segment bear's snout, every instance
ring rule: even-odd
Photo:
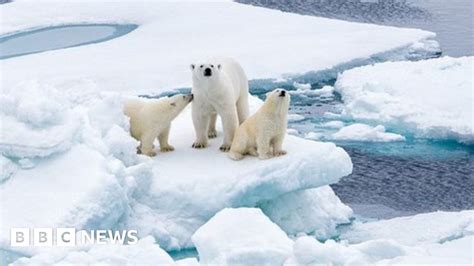
[[[279,95],[281,97],[285,97],[286,93],[286,91],[284,90],[282,90]]]
[[[205,68],[204,72],[204,76],[211,76],[212,75],[212,71],[211,68],[207,67],[209,68]]]
[[[193,100],[194,96],[192,93],[187,96],[188,97],[188,101],[191,102]]]

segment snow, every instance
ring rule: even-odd
[[[226,207],[255,206],[264,200],[269,200],[293,191],[323,186],[334,183],[352,172],[352,162],[345,151],[331,143],[320,143],[305,140],[288,135],[283,145],[288,152],[286,156],[264,161],[251,157],[236,163],[217,149],[221,141],[222,131],[219,123],[219,138],[210,142],[210,147],[204,150],[195,150],[190,147],[194,137],[189,107],[172,124],[170,142],[177,150],[170,153],[160,153],[153,158],[135,154],[138,143],[128,133],[128,120],[122,113],[123,101],[127,96],[112,92],[102,92],[96,83],[87,81],[80,93],[75,86],[36,80],[20,88],[35,95],[38,103],[33,103],[29,97],[22,97],[20,92],[7,90],[3,95],[15,101],[15,111],[10,112],[12,106],[2,106],[2,119],[11,120],[10,127],[11,132],[24,132],[25,141],[19,137],[11,138],[19,144],[7,143],[8,138],[2,138],[0,142],[11,148],[2,150],[2,183],[0,187],[2,218],[0,226],[0,248],[32,255],[48,251],[41,248],[13,248],[9,246],[8,232],[11,227],[74,227],[78,229],[121,228],[138,230],[141,239],[151,234],[163,249],[168,250],[193,247],[190,238],[194,232],[217,212]],[[50,130],[58,125],[71,128],[73,137],[64,138],[62,134],[56,135]],[[46,111],[31,120],[28,115],[18,117],[13,114],[42,112],[48,104],[57,108],[57,113]],[[43,149],[38,149],[38,144],[29,139],[53,143],[59,139],[68,144],[60,147],[45,145]],[[257,109],[262,102],[252,96],[251,101],[252,111]]]
[[[265,216],[260,209],[252,208],[239,208],[237,209],[224,209],[211,218],[207,223],[197,230],[192,239],[198,251],[200,259],[200,263],[208,265],[281,265],[285,259],[291,252],[291,248],[293,243],[280,228]]]
[[[204,57],[222,55],[234,57],[241,63],[250,79],[277,78],[287,75],[326,70],[357,59],[362,59],[396,50],[409,50],[413,53],[422,52],[425,47],[414,49],[422,43],[427,43],[426,39],[435,37],[434,33],[418,30],[348,22],[331,19],[299,15],[245,5],[229,1],[201,2],[197,1],[183,2],[150,1],[145,4],[137,4],[131,0],[105,4],[95,1],[47,1],[19,0],[2,6],[2,25],[0,35],[35,28],[76,23],[131,23],[139,26],[136,30],[124,36],[105,42],[2,60],[2,85],[6,87],[14,86],[22,80],[40,77],[48,80],[75,79],[80,78],[95,81],[101,89],[135,93],[153,93],[191,85],[189,64]],[[367,43],[367,36],[377,41]]]
[[[0,155],[0,184],[8,179],[12,176],[14,175],[18,168],[19,167],[15,164],[9,159],[5,157]]]
[[[293,85],[298,91],[307,91],[311,89],[311,84],[306,83],[302,83],[294,82]]]
[[[40,247],[20,248],[10,247],[10,228],[32,228],[40,226],[55,228],[61,227],[88,228],[113,228],[126,210],[127,204],[123,189],[116,178],[107,169],[107,161],[100,153],[80,144],[76,146],[61,156],[39,163],[35,168],[19,171],[0,187],[2,218],[0,224],[0,244],[2,248],[16,250],[21,253],[32,254],[42,251]]]
[[[327,97],[333,96],[334,88],[335,87],[329,86],[325,86],[320,89],[317,89],[311,90],[311,84],[302,84],[294,82],[293,85],[298,90],[292,90],[288,92],[291,94],[297,94],[295,95],[301,94],[314,96]]]
[[[343,204],[329,186],[326,186],[318,188],[292,192],[272,200],[262,202],[259,206],[268,217],[279,226],[288,234],[295,236],[302,233],[314,235],[318,239],[324,240],[339,236],[336,227],[341,224],[348,224],[352,215],[352,210],[347,206]]]
[[[404,247],[393,241],[383,240],[375,240],[369,241],[356,245],[348,245],[345,243],[338,243],[333,240],[329,240],[323,243],[319,242],[313,238],[306,236],[297,239],[294,244],[293,249],[293,255],[287,259],[284,265],[366,265],[370,265],[380,260],[389,259],[400,256],[405,255]]]
[[[151,266],[158,265],[173,265],[174,263],[171,257],[162,249],[157,245],[152,237],[147,237],[139,240],[137,244],[133,245],[93,245],[82,250],[69,252],[62,249],[57,249],[34,256],[30,258],[21,258],[13,263],[12,266],[33,265],[109,265],[147,265]]]
[[[303,120],[306,118],[302,115],[296,114],[288,114],[288,121],[291,122],[298,122]]]
[[[335,87],[341,93],[345,105],[344,110],[345,115],[357,120],[383,124],[395,128],[400,132],[407,132],[418,137],[438,139],[452,139],[462,142],[470,142],[474,141],[473,129],[474,117],[472,110],[474,103],[472,90],[473,86],[473,67],[474,57],[463,57],[459,58],[443,57],[441,58],[415,62],[388,62],[352,69],[341,74],[338,78]]]
[[[363,223],[372,226],[365,228],[367,236],[355,243],[341,235],[339,240],[330,239],[323,242],[318,241],[314,236],[301,236],[292,241],[258,209],[248,208],[224,209],[198,230],[193,237],[201,259],[201,263],[207,265],[211,264],[228,265],[238,264],[245,265],[279,265],[283,260],[285,265],[374,265],[429,264],[472,265],[473,256],[473,211],[451,212],[436,212],[413,216]],[[445,238],[441,237],[446,231],[457,232],[456,236]],[[345,228],[349,231],[358,230],[358,225],[354,225],[355,228]],[[380,234],[379,230],[387,230],[388,234]],[[279,250],[275,256],[275,249]],[[459,227],[462,222],[464,226]]]
[[[392,239],[402,244],[414,246],[429,243],[441,243],[465,236],[474,234],[474,210],[454,212],[436,212],[404,217],[399,217],[391,219],[351,225],[351,229],[346,232],[341,234],[341,239],[345,239],[353,243],[358,243],[372,239]]]
[[[322,133],[314,132],[310,131],[310,132],[305,133],[304,137],[307,139],[316,140],[322,139],[323,135]]]
[[[64,98],[54,87],[46,86],[42,87],[37,81],[31,81],[27,82],[23,82],[13,87],[2,87],[0,94],[0,119],[5,130],[1,130],[0,134],[0,152],[10,157],[18,158],[33,157],[42,157],[47,156],[70,149],[73,142],[81,122],[79,117],[75,116],[71,111],[66,104],[61,104]]]
[[[164,154],[160,153],[153,160],[153,178],[145,192],[136,197],[136,201],[132,206],[133,212],[126,224],[131,228],[136,228],[141,235],[153,234],[161,246],[167,250],[171,250],[192,247],[189,239],[193,232],[220,210],[226,207],[252,207],[265,200],[270,200],[293,191],[319,187],[338,182],[338,180],[352,172],[352,163],[346,152],[332,143],[324,143],[305,140],[294,136],[286,136],[283,147],[289,153],[285,156],[263,161],[255,157],[249,157],[236,163],[228,159],[218,148],[222,140],[222,131],[218,125],[218,138],[210,140],[210,147],[203,150],[190,149],[195,133],[188,128],[192,123],[189,107],[171,125],[170,144],[176,148],[174,152]],[[251,109],[256,110],[261,101],[252,98]]]
[[[352,172],[352,163],[347,153],[334,144],[311,141],[287,135],[283,146],[289,153],[285,156],[263,161],[253,157],[237,162],[231,161],[218,150],[223,130],[207,149],[195,150],[190,147],[194,137],[189,107],[172,124],[170,142],[177,150],[150,158],[136,154],[137,141],[130,137],[128,120],[122,113],[122,103],[125,96],[146,93],[154,95],[190,85],[189,64],[202,57],[219,54],[235,57],[242,64],[250,79],[267,78],[283,80],[284,76],[329,70],[376,56],[394,53],[402,59],[437,51],[437,42],[426,40],[435,34],[426,31],[369,25],[286,13],[226,1],[214,2],[169,2],[153,1],[141,4],[130,1],[103,3],[95,1],[46,1],[16,0],[2,7],[2,34],[55,25],[74,23],[134,23],[140,27],[126,35],[106,42],[1,60],[2,84],[0,95],[0,118],[2,128],[0,138],[0,211],[0,250],[31,257],[18,260],[17,265],[58,264],[124,264],[145,265],[174,264],[165,251],[196,247],[202,263],[221,263],[280,264],[286,261],[335,263],[421,260],[442,254],[462,254],[459,260],[467,258],[466,240],[473,232],[472,211],[455,214],[438,213],[404,218],[355,225],[341,236],[339,226],[349,222],[353,212],[340,201],[329,186]],[[32,247],[26,248],[11,248],[8,237],[11,227],[74,227],[78,229],[138,229],[140,241],[134,246],[96,245],[66,249]],[[447,81],[442,86],[456,84],[456,93],[441,94],[447,98],[463,95],[453,114],[465,114],[465,79],[464,72],[471,59],[448,59],[434,72]],[[323,98],[333,94],[334,87],[328,86],[313,91],[310,84],[295,84],[298,93],[313,93]],[[342,75],[336,87],[350,103],[357,95],[349,93],[349,71]],[[291,241],[286,233],[294,237],[305,233],[322,240],[335,236],[346,240],[338,242],[329,240],[322,244],[310,237]],[[400,63],[403,70],[416,65],[414,72],[424,73],[424,63]],[[377,86],[362,86],[359,92],[376,93]],[[385,138],[390,134],[376,127],[376,138]],[[195,258],[176,262],[181,265],[197,265]],[[426,96],[428,90],[437,91],[430,83],[420,86]],[[445,126],[460,136],[465,132],[451,125]],[[344,125],[335,121],[325,126],[344,129]],[[412,252],[410,245],[423,245],[422,252]],[[351,112],[349,103],[346,112],[358,120],[357,112]],[[252,97],[252,110],[262,103]],[[410,113],[389,121],[403,121]],[[440,112],[449,106],[440,102]],[[428,107],[439,103],[429,99]],[[325,113],[339,120],[340,115]],[[367,41],[367,35],[377,41]]]
[[[474,259],[473,250],[474,236],[467,236],[462,238],[443,243],[430,244],[420,247],[423,251],[415,252],[402,256],[396,257],[392,259],[383,260],[378,263],[378,265],[398,265],[407,264],[418,265],[423,264],[459,265],[472,265]]]
[[[339,129],[345,126],[344,122],[336,120],[332,120],[334,121],[329,121],[324,123],[319,126],[327,128]]]
[[[351,125],[340,128],[339,130],[331,135],[331,138],[335,140],[343,140],[360,141],[381,142],[402,141],[406,138],[398,134],[386,132],[384,125],[378,125],[374,127],[364,124],[357,123]]]

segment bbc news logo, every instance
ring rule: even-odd
[[[26,247],[30,246],[43,247],[50,247],[54,246],[67,247],[78,245],[97,244],[101,245],[112,244],[122,244],[135,245],[138,241],[138,235],[137,230],[92,230],[88,231],[82,230],[76,234],[76,228],[57,228],[53,230],[53,228],[12,228],[10,232],[10,245],[13,247]]]

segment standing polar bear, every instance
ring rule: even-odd
[[[194,99],[192,94],[186,95],[178,94],[173,96],[159,99],[130,99],[125,102],[124,108],[124,112],[130,119],[130,127],[131,135],[141,143],[137,152],[151,156],[155,156],[157,152],[153,151],[154,146],[153,143],[157,137],[159,142],[161,151],[165,152],[174,150],[174,147],[169,144],[168,141],[169,133],[172,120],[177,117],[182,110]]]
[[[192,117],[196,135],[196,139],[192,146],[194,148],[203,148],[207,147],[209,138],[213,138],[217,136],[216,127],[217,114],[221,117],[224,133],[223,143],[220,147],[220,151],[229,151],[234,135],[235,131],[242,122],[247,118],[249,113],[248,98],[248,80],[241,66],[235,60],[228,58],[218,58],[205,63],[195,64],[191,65],[193,83],[192,92],[194,96],[194,100],[192,106]]]
[[[286,151],[282,150],[282,145],[287,129],[287,116],[290,100],[290,96],[284,89],[277,89],[268,93],[264,103],[257,112],[248,118],[237,130],[229,153],[229,157],[234,160],[240,160],[247,154],[257,156],[261,159],[267,159],[276,156],[286,155]]]

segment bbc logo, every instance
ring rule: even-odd
[[[122,244],[135,245],[138,241],[138,234],[137,230],[89,230],[91,231],[81,230],[77,232],[80,234],[76,234],[76,228],[57,228],[53,230],[53,228],[11,228],[10,243],[12,247],[26,247],[30,246],[43,247],[49,247],[53,246],[68,247],[74,246],[77,244],[83,245],[92,244],[106,245],[107,244]]]
[[[39,247],[50,247],[54,245],[57,246],[62,246],[66,247],[71,246],[75,246],[76,242],[76,228],[55,228],[55,235],[53,235],[53,228],[35,228],[31,230],[32,235],[29,228],[12,228],[10,234],[10,245],[13,247],[26,247],[31,245]],[[53,244],[53,239],[55,241]]]

